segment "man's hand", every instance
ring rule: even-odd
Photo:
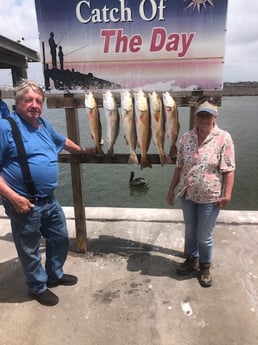
[[[14,200],[10,200],[12,203],[16,212],[20,214],[25,214],[30,212],[31,208],[35,207],[34,206],[27,198],[23,196],[17,195]]]
[[[95,147],[81,147],[81,153],[96,153]]]

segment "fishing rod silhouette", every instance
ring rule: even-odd
[[[66,56],[72,54],[88,46],[88,44],[86,44],[80,47],[65,54],[63,55]]]

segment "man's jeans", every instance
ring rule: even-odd
[[[219,211],[215,203],[199,204],[192,201],[181,198],[181,203],[184,217],[185,227],[185,251],[186,257],[192,257],[199,258],[200,262],[204,264],[212,262],[213,246],[213,230],[216,223],[217,218]]]
[[[46,288],[47,281],[52,282],[56,281],[63,276],[63,266],[66,259],[69,247],[69,240],[65,217],[62,208],[56,199],[53,197],[46,201],[36,201],[34,206],[28,214],[18,214],[14,209],[11,203],[7,199],[2,198],[6,213],[11,221],[12,232],[17,252],[26,276],[26,281],[29,291],[36,293],[43,292]],[[42,235],[46,240],[46,251],[45,270],[41,263],[41,252],[43,248],[40,249],[40,241]]]

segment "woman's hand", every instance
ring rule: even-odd
[[[167,195],[167,200],[168,204],[173,206],[174,204],[174,192],[169,190],[168,194]]]
[[[225,197],[221,197],[223,198],[218,199],[216,203],[216,206],[221,209],[222,208],[224,208],[230,201],[231,200]]]
[[[224,180],[224,196],[217,200],[216,204],[218,208],[223,208],[230,202],[231,198],[234,181],[234,171],[228,171],[230,172],[226,172],[223,174]]]

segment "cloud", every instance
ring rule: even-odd
[[[224,81],[258,81],[258,69],[257,65],[258,47],[258,27],[257,23],[258,1],[252,0],[228,0],[228,7],[227,26],[225,46]],[[0,28],[0,34],[16,41],[20,40],[23,37],[22,43],[26,46],[40,52],[39,36],[38,32],[34,0],[1,0]],[[28,73],[30,77],[36,80],[40,78],[43,80],[41,64],[30,64]],[[214,0],[215,6],[217,2]]]
[[[28,47],[39,51],[39,45],[38,32],[34,0],[3,0],[1,2],[0,27],[0,31],[1,35],[5,36],[15,41],[19,40],[23,37],[25,38],[24,43]]]
[[[257,65],[258,47],[258,28],[257,24],[258,2],[251,0],[228,0],[228,9],[227,22],[226,41],[224,75],[224,81],[258,81],[258,69]]]

